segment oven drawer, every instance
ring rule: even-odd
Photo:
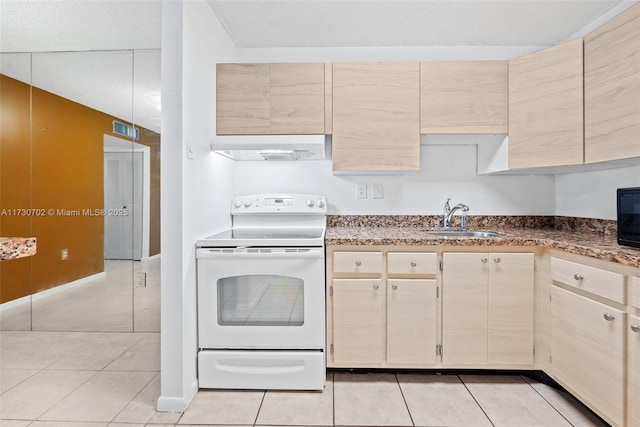
[[[382,252],[334,252],[333,257],[333,273],[363,274],[372,275],[370,274],[380,275],[382,271]]]
[[[326,376],[324,360],[324,353],[320,351],[263,351],[203,350],[198,353],[199,388],[259,389],[279,390],[324,390]]]

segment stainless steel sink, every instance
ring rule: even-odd
[[[483,238],[494,237],[500,236],[500,233],[495,232],[491,231],[466,231],[444,230],[428,230],[424,233],[431,236],[444,237],[479,237]]]

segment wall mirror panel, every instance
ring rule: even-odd
[[[149,96],[149,87],[159,87],[160,50],[142,51],[122,50],[117,51],[63,52],[31,53],[30,81],[21,83],[28,88],[30,107],[28,139],[20,144],[28,146],[29,181],[28,204],[33,209],[42,209],[45,214],[28,218],[28,228],[11,229],[2,224],[1,235],[27,235],[37,237],[37,255],[25,259],[21,274],[28,277],[29,288],[19,300],[4,301],[5,290],[20,282],[6,272],[8,266],[17,260],[3,262],[0,276],[3,297],[0,328],[57,331],[103,331],[122,332],[159,330],[159,163],[160,148],[159,99]],[[3,187],[5,182],[4,166],[22,151],[6,149],[3,133]],[[136,116],[148,123],[149,129],[136,122]],[[156,115],[139,111],[138,103]],[[2,196],[2,204],[17,203]],[[13,314],[20,312],[20,322]]]

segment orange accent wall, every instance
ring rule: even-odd
[[[35,236],[37,240],[37,255],[26,259],[31,263],[12,264],[15,260],[0,263],[0,303],[63,284],[104,271],[104,217],[83,215],[83,209],[102,209],[104,204],[103,159],[103,134],[111,134],[113,117],[34,87],[31,90],[31,139],[24,137],[29,134],[28,117],[26,127],[19,129],[26,122],[9,120],[6,133],[3,112],[0,166],[2,180],[0,205],[3,209],[26,208],[52,210],[56,213],[30,217],[30,230],[16,218],[15,225],[2,216],[0,236]],[[151,146],[152,199],[150,256],[159,252],[159,172],[160,134],[141,128],[139,143]],[[29,105],[29,86],[1,75],[1,88],[0,108],[12,110],[18,106]],[[31,162],[30,188],[23,183],[25,169]],[[61,251],[65,247],[69,252],[68,260],[61,260]],[[62,211],[73,213],[80,210],[80,214],[66,215]],[[17,190],[4,191],[15,184]],[[23,284],[31,282],[30,290]],[[157,174],[157,186],[152,187]]]

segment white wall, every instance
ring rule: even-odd
[[[209,148],[209,142],[215,133],[215,66],[216,62],[233,61],[234,48],[212,11],[206,2],[185,2],[163,1],[163,61],[162,184],[162,245],[163,251],[161,277],[162,282],[161,355],[161,395],[157,403],[158,411],[182,411],[197,392],[197,368],[196,277],[194,244],[197,239],[230,227],[228,208],[232,197],[233,163],[229,160],[213,154]],[[193,159],[186,158],[190,147]]]
[[[606,219],[616,220],[616,189],[626,187],[640,187],[640,166],[591,172],[577,173],[557,176],[555,193],[556,201],[556,215]]]
[[[441,214],[444,202],[450,197],[453,204],[462,202],[470,206],[470,215],[554,215],[555,189],[555,180],[553,176],[478,176],[476,172],[476,145],[423,145],[421,149],[421,171],[397,175],[371,175],[365,176],[333,175],[330,161],[268,162],[236,162],[235,190],[238,195],[265,192],[297,192],[327,195],[330,214],[430,215]],[[356,199],[356,183],[368,183],[368,199]],[[373,199],[373,183],[382,183],[384,188],[384,199]]]

